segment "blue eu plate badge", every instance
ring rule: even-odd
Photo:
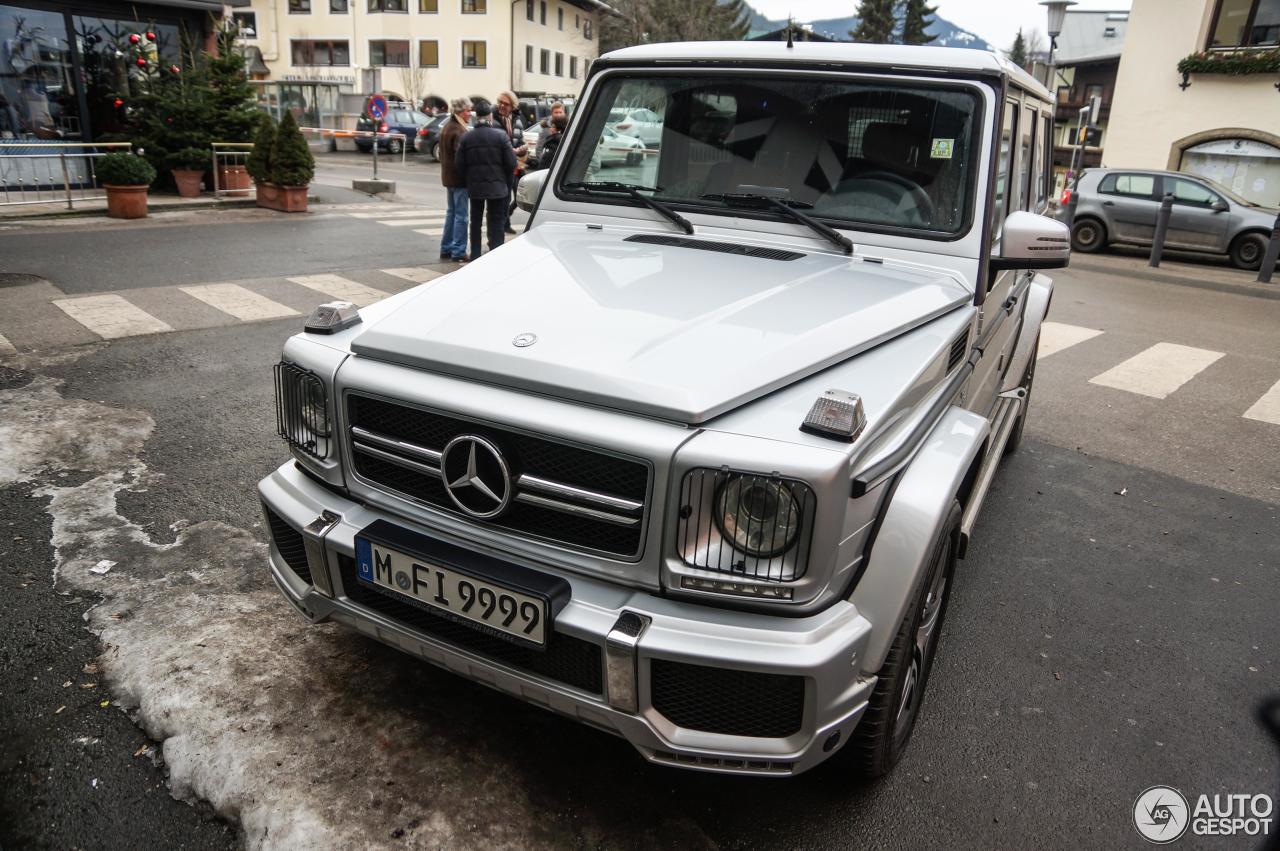
[[[355,538],[355,548],[357,568],[357,573],[360,578],[370,582],[374,580],[373,569],[372,544],[367,539]]]

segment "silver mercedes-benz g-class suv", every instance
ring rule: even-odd
[[[1067,265],[1068,230],[1045,216],[1053,107],[1048,90],[994,54],[950,48],[744,42],[652,45],[613,52],[596,61],[553,168],[524,177],[517,196],[532,218],[521,237],[459,270],[362,309],[339,302],[318,307],[276,366],[278,428],[293,457],[258,485],[271,537],[270,572],[286,598],[310,621],[333,620],[458,674],[626,738],[651,762],[736,774],[797,775],[847,746],[850,765],[870,777],[889,771],[904,749],[919,713],[954,574],[1001,457],[1018,446],[1052,283],[1036,271]],[[609,156],[611,113],[645,108],[661,120],[638,165]]]

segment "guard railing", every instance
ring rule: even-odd
[[[132,150],[132,142],[108,142],[96,143],[31,140],[0,142],[0,206],[47,204],[65,202],[67,209],[73,209],[76,201],[104,200],[106,194],[96,176],[95,161],[107,153]]]

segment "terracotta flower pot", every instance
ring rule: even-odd
[[[201,193],[201,185],[204,174],[203,170],[191,169],[173,169],[172,172],[179,196],[186,198],[198,197]]]
[[[268,209],[277,209],[277,201],[281,190],[274,184],[263,181],[255,183],[256,199],[256,206]]]
[[[307,196],[308,186],[281,186],[266,182],[256,183],[256,202],[258,206],[283,212],[305,212],[307,208]]]
[[[251,185],[251,180],[244,166],[233,164],[231,165],[218,165],[218,186],[220,190],[228,191],[230,194],[243,196],[247,195]]]
[[[127,219],[134,219],[146,217],[148,213],[147,201],[148,185],[137,185],[121,186],[106,184],[105,188],[107,197],[107,215],[114,218]]]

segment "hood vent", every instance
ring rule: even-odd
[[[739,244],[690,239],[684,237],[656,234],[638,234],[626,238],[625,241],[668,246],[679,247],[782,261],[790,261],[805,257],[803,253],[786,250],[741,245]]]
[[[951,344],[948,358],[947,369],[948,374],[961,363],[962,363],[968,351],[969,333],[969,329],[967,326],[962,333]]]

